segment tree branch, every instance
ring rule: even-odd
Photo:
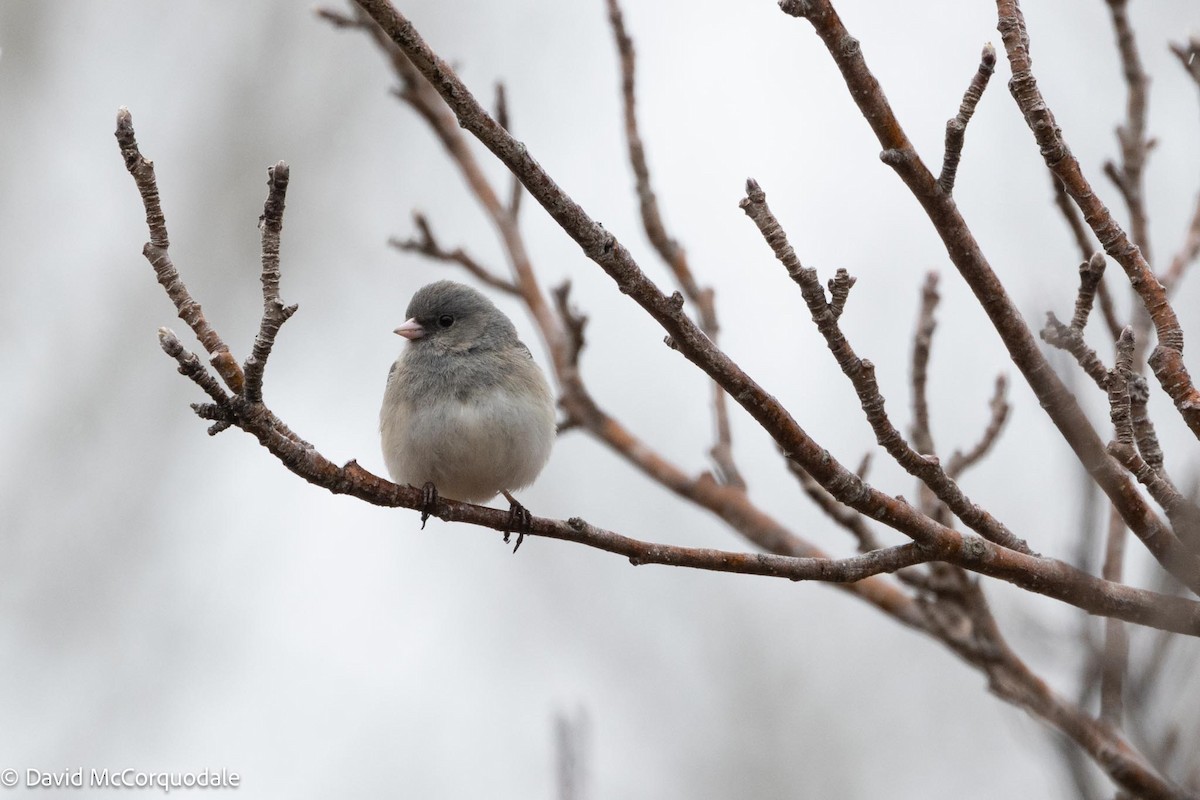
[[[280,328],[298,309],[297,305],[283,306],[279,298],[280,270],[280,240],[286,192],[289,178],[289,166],[281,161],[268,170],[269,195],[260,222],[262,233],[262,277],[264,308],[259,330],[250,355],[244,365],[245,386],[243,394],[250,403],[262,402],[262,384],[266,363]]]
[[[839,69],[852,97],[884,148],[881,159],[894,169],[921,205],[943,241],[948,255],[963,276],[995,327],[1010,356],[1081,463],[1121,513],[1124,520],[1169,572],[1188,574],[1193,570],[1190,554],[1182,557],[1178,540],[1147,505],[1120,466],[1105,453],[1104,446],[1071,393],[1053,371],[955,205],[920,159],[896,118],[882,90],[865,63],[859,44],[847,31],[829,0],[783,0],[780,7],[785,13],[806,19],[814,28]],[[1193,576],[1184,581],[1195,591],[1200,591],[1200,584]]]
[[[1153,371],[1193,434],[1200,439],[1200,392],[1194,386],[1182,361],[1183,333],[1165,290],[1154,275],[1141,251],[1128,237],[1093,190],[1067,146],[1053,115],[1041,94],[1032,72],[1026,27],[1017,0],[997,0],[998,24],[1013,73],[1010,90],[1038,144],[1046,164],[1062,182],[1067,192],[1079,207],[1103,248],[1122,266],[1155,327],[1159,343],[1150,359]]]
[[[965,93],[956,117],[950,119],[946,124],[945,149],[942,169],[937,182],[944,193],[948,194],[952,193],[963,146],[966,128],[994,71],[996,60],[996,53],[992,43],[987,43],[982,50],[981,60],[977,71]]]
[[[177,309],[178,315],[192,330],[211,357],[211,362],[231,390],[239,392],[243,389],[244,379],[241,368],[227,346],[205,318],[201,306],[192,297],[183,283],[168,253],[169,241],[165,220],[161,207],[153,163],[142,156],[139,150],[128,109],[121,106],[117,116],[116,137],[127,169],[133,178],[143,201],[150,238],[144,247],[143,254],[153,268],[158,279]]]
[[[715,293],[711,287],[701,288],[693,276],[684,248],[667,232],[652,185],[644,146],[640,135],[636,110],[636,57],[633,42],[625,29],[622,11],[617,0],[607,0],[610,22],[617,46],[621,69],[624,117],[630,162],[634,173],[644,229],[653,247],[671,270],[687,299],[697,307],[701,330],[715,343],[718,339],[719,326],[715,308]],[[713,383],[713,401],[716,441],[711,449],[710,454],[724,483],[745,489],[745,482],[733,458],[730,426],[725,392],[719,384]]]

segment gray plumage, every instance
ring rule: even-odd
[[[470,502],[483,502],[502,492],[512,492],[531,484],[547,462],[555,435],[555,403],[545,378],[508,318],[484,295],[468,286],[451,281],[439,281],[421,288],[413,297],[406,312],[407,321],[395,331],[410,340],[389,374],[380,417],[383,456],[393,482],[420,487],[431,481],[442,496]]]

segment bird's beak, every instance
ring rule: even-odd
[[[393,331],[395,333],[409,340],[414,340],[423,337],[427,331],[417,322],[415,317],[407,320]]]

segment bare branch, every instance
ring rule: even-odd
[[[813,320],[843,372],[852,383],[859,397],[862,409],[880,445],[909,473],[920,480],[965,523],[990,541],[1024,553],[1031,552],[1027,544],[980,506],[973,504],[941,468],[935,456],[919,453],[911,448],[887,416],[871,362],[858,357],[842,333],[814,269],[803,267],[782,228],[767,204],[765,193],[755,181],[748,180],[747,195],[739,205],[756,226],[792,279],[800,288]]]
[[[1052,346],[1065,351],[1072,355],[1083,370],[1102,390],[1106,389],[1108,372],[1097,354],[1086,342],[1080,329],[1063,324],[1053,312],[1047,312],[1047,321],[1040,333],[1042,339]]]
[[[911,372],[913,415],[912,438],[917,451],[923,454],[934,455],[936,451],[931,432],[927,396],[927,370],[933,334],[936,328],[935,310],[940,299],[937,289],[938,277],[937,272],[928,272],[922,292],[922,300],[912,347]]]
[[[1186,44],[1170,43],[1169,48],[1180,61],[1183,67],[1200,89],[1200,36],[1193,35]]]
[[[956,117],[949,120],[946,125],[944,158],[941,172],[937,183],[946,194],[952,193],[965,136],[965,130],[986,87],[994,70],[996,59],[996,53],[992,43],[987,43],[982,50],[980,63],[974,76],[965,93]]]
[[[1165,292],[1137,245],[1131,241],[1093,190],[1070,151],[1032,74],[1027,31],[1017,0],[997,0],[1000,29],[1013,74],[1010,90],[1023,114],[1047,165],[1061,181],[1091,227],[1104,250],[1122,266],[1155,327],[1159,343],[1151,363],[1156,376],[1194,435],[1200,438],[1200,394],[1193,385],[1182,360],[1183,333]]]
[[[701,288],[695,279],[683,247],[667,232],[652,185],[644,146],[640,136],[636,108],[636,56],[633,43],[625,28],[623,16],[618,0],[607,0],[610,22],[618,50],[622,75],[622,88],[625,128],[630,161],[635,177],[644,229],[652,245],[671,270],[687,299],[697,307],[701,329],[715,343],[718,339],[719,324],[716,313],[714,291],[709,287]],[[714,382],[712,396],[716,438],[710,454],[724,483],[745,489],[745,482],[733,458],[730,427],[725,391]]]
[[[1095,255],[1094,239],[1083,221],[1061,182],[1053,172],[1049,172],[1055,196],[1055,205],[1063,216],[1075,239],[1085,264]],[[1097,290],[1101,311],[1111,338],[1115,341],[1123,327],[1117,319],[1111,295],[1102,276],[1098,283]]]
[[[1097,289],[1102,282],[1106,261],[1102,252],[1097,251],[1079,267],[1080,279],[1080,287],[1078,291],[1075,309],[1071,324],[1072,328],[1083,331],[1091,311]]]
[[[512,130],[509,119],[506,88],[503,82],[497,82],[495,87],[496,91],[496,115],[498,123],[508,131]],[[514,219],[518,216],[520,209],[520,203],[524,193],[523,187],[516,176],[512,176],[510,187],[510,195],[507,210],[510,216]]]
[[[946,247],[947,254],[970,287],[996,329],[1011,358],[1078,459],[1116,507],[1129,526],[1144,543],[1174,537],[1134,488],[1129,477],[1114,460],[1105,456],[1104,444],[1085,416],[1075,397],[1057,377],[1003,286],[989,264],[956,205],[941,189],[905,134],[879,84],[866,65],[859,43],[845,28],[829,0],[784,0],[780,10],[809,21],[841,72],[851,96],[883,147],[882,159],[894,169],[924,209]],[[1173,561],[1168,570],[1187,572],[1191,569]]]
[[[858,551],[864,553],[879,550],[881,546],[877,538],[862,515],[856,511],[841,504],[795,461],[786,458],[786,465],[800,483],[802,489],[819,508],[836,523],[852,534],[858,542]]]
[[[1127,91],[1126,121],[1116,129],[1121,151],[1121,166],[1106,165],[1106,173],[1112,167],[1110,176],[1119,188],[1129,210],[1132,242],[1139,247],[1146,262],[1152,264],[1147,217],[1144,199],[1144,169],[1147,157],[1153,143],[1146,138],[1146,121],[1149,80],[1143,68],[1127,13],[1127,0],[1107,0],[1118,45]]]
[[[133,178],[143,200],[150,237],[143,250],[143,254],[153,268],[157,278],[176,307],[179,316],[192,330],[211,357],[211,362],[230,389],[238,393],[242,391],[244,379],[241,368],[227,346],[205,318],[201,306],[192,297],[180,277],[168,253],[169,241],[164,215],[161,207],[153,163],[141,155],[135,136],[131,114],[127,108],[121,106],[117,118],[116,136],[127,169]]]
[[[1105,637],[1101,660],[1100,685],[1101,719],[1115,728],[1121,728],[1124,714],[1124,689],[1129,653],[1128,635],[1124,623],[1110,619],[1105,621]],[[1127,529],[1119,515],[1113,511],[1110,516],[1102,575],[1107,580],[1120,583],[1123,579],[1124,555]]]
[[[254,403],[262,401],[262,383],[266,364],[280,327],[297,311],[298,305],[283,306],[279,298],[280,270],[280,240],[286,192],[289,178],[289,166],[281,161],[268,170],[269,193],[260,222],[262,233],[262,279],[264,308],[259,330],[250,355],[243,368],[245,377],[244,395],[248,401]]]
[[[520,296],[520,290],[509,280],[500,276],[494,271],[484,266],[460,248],[449,251],[442,248],[435,237],[426,217],[419,212],[415,212],[413,218],[419,234],[419,238],[400,239],[395,237],[389,239],[389,244],[399,250],[406,252],[416,252],[438,261],[458,264],[484,283],[507,294]]]
[[[849,275],[848,271],[843,268],[838,268],[835,273],[835,277],[828,280],[827,284],[830,294],[829,310],[835,319],[841,318],[850,291],[855,284],[857,279]]]
[[[1179,250],[1172,259],[1170,264],[1161,279],[1169,294],[1175,291],[1187,269],[1200,257],[1200,195],[1198,195],[1195,210],[1184,237],[1184,241]],[[1196,61],[1200,61],[1199,55]]]
[[[1007,401],[1007,378],[1002,374],[996,378],[994,393],[989,405],[991,412],[988,424],[979,441],[967,452],[955,451],[947,463],[946,472],[951,478],[956,479],[984,458],[997,441],[1010,412],[1010,407]]]

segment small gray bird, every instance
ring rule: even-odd
[[[514,519],[528,520],[528,514],[510,494],[532,483],[548,461],[556,430],[555,400],[542,372],[519,337],[510,319],[477,289],[445,279],[422,287],[412,298],[406,312],[407,320],[394,331],[409,341],[389,373],[380,417],[383,457],[393,482],[425,488],[428,508],[438,495],[479,504],[502,492],[510,502]]]

